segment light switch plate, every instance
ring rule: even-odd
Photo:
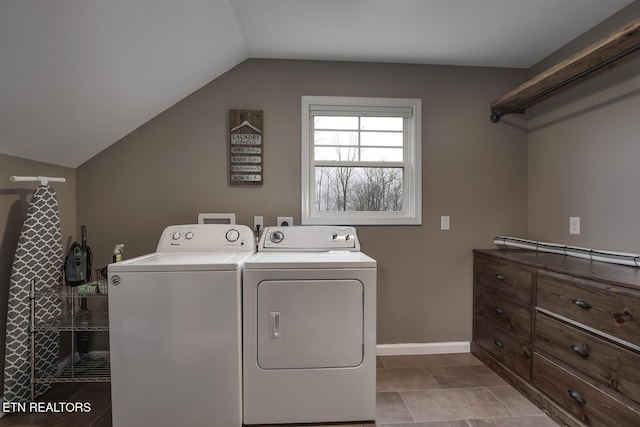
[[[441,230],[447,231],[445,230],[450,230],[450,217],[448,216],[441,216]]]
[[[569,230],[570,234],[577,235],[581,234],[580,233],[580,217],[570,217],[569,220]]]

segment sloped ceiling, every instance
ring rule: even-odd
[[[249,57],[393,62],[527,68],[630,3],[628,0],[282,0],[0,0],[0,153],[72,167],[76,167],[186,96]]]

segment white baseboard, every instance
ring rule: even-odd
[[[376,352],[378,356],[407,355],[442,354],[447,353],[470,353],[470,342],[464,341],[460,342],[419,343],[382,344],[376,345]]]

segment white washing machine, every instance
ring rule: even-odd
[[[292,227],[269,227],[264,230],[257,252],[246,261],[243,273],[243,332],[244,424],[252,424],[343,422],[373,420],[375,416],[376,382],[376,261],[361,252],[355,229],[351,227],[323,226],[296,226]]]
[[[252,231],[244,225],[195,224],[170,226],[163,231],[155,253],[108,266],[112,404],[113,425],[118,427],[164,425],[239,427],[242,423],[241,356],[241,272],[243,261],[254,252],[255,243]]]

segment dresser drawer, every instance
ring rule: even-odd
[[[537,305],[540,307],[637,345],[640,345],[640,300],[639,295],[625,289],[599,282],[585,281],[576,282],[547,274],[539,273],[537,280]]]
[[[568,365],[584,373],[593,379],[635,401],[640,403],[640,371],[638,367],[640,363],[640,355],[634,352],[540,313],[536,313],[536,348],[554,356]]]
[[[530,382],[531,376],[531,354],[529,346],[520,342],[520,341],[488,324],[476,324],[474,328],[474,342],[488,352],[505,366],[522,378]]]
[[[474,299],[474,315],[477,321],[482,322],[492,322],[503,331],[518,337],[523,340],[529,342],[531,341],[531,310],[511,302],[479,287],[476,291]]]
[[[480,285],[492,290],[510,300],[517,302],[530,307],[532,300],[533,272],[519,267],[513,263],[503,262],[496,260],[477,257],[474,268],[476,285]]]
[[[637,409],[618,400],[605,393],[551,361],[535,353],[533,361],[533,384],[577,418],[589,426],[600,426],[604,427],[621,426],[640,426],[640,414]]]

